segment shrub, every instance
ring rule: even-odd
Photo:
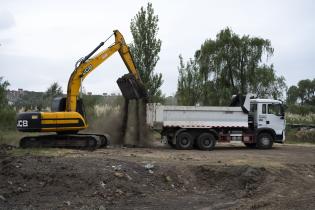
[[[9,108],[5,108],[5,109],[0,110],[0,130],[14,130],[16,126],[15,121],[16,117],[16,113],[13,109]]]

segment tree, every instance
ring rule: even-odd
[[[262,98],[266,98],[271,97],[276,99],[279,98],[284,98],[283,91],[287,89],[287,87],[285,83],[285,79],[283,76],[277,77],[273,68],[273,65],[267,66],[268,65],[264,65],[262,66],[257,68],[255,72],[255,78],[252,82],[247,91],[257,94],[258,97]]]
[[[306,104],[310,104],[311,101],[314,96],[315,86],[314,87],[315,80],[314,78],[312,82],[310,79],[305,79],[307,80],[301,80],[298,82],[298,86],[299,94],[298,94],[301,101],[301,105]]]
[[[49,104],[51,104],[52,99],[56,97],[64,95],[63,94],[62,87],[56,82],[55,82],[51,84],[45,92],[44,95],[45,102],[44,104],[45,106],[49,106]]]
[[[199,102],[199,98],[201,94],[201,90],[202,86],[200,82],[201,79],[199,69],[195,60],[191,59],[190,59],[185,66],[182,56],[181,55],[179,56],[180,62],[180,67],[178,68],[179,72],[178,85],[177,96],[178,102],[179,104],[188,105],[195,105]]]
[[[51,84],[46,91],[45,94],[46,97],[50,97],[54,98],[55,97],[62,96],[63,94],[62,87],[56,82],[55,82]]]
[[[159,53],[161,49],[161,40],[157,38],[158,29],[158,22],[159,20],[157,15],[154,15],[154,10],[151,3],[148,3],[146,9],[142,7],[135,17],[131,21],[130,28],[133,38],[133,42],[130,46],[131,53],[132,53],[135,64],[139,72],[146,89],[148,90],[149,97],[149,101],[157,102],[162,100],[162,93],[160,89],[163,82],[161,73],[154,73],[154,69],[159,59]]]
[[[315,105],[315,78],[312,80],[308,79],[302,80],[299,81],[296,87],[294,85],[289,88],[287,92],[287,103],[290,104],[299,104],[303,106],[304,105]]]
[[[233,32],[230,28],[226,28],[218,33],[215,40],[209,39],[204,42],[201,47],[195,54],[195,61],[200,72],[200,78],[199,83],[202,84],[202,93],[199,102],[204,105],[221,105],[228,104],[233,94],[245,94],[250,92],[255,93],[260,97],[269,97],[278,98],[283,97],[283,93],[286,89],[286,86],[284,77],[277,77],[272,64],[268,65],[262,61],[267,59],[273,55],[273,49],[269,40],[256,37],[252,37],[245,35],[241,37]]]
[[[3,79],[3,77],[0,77],[0,131],[2,130],[11,129],[15,129],[15,116],[16,114],[14,109],[8,104],[7,95],[7,89],[10,84],[9,82]]]
[[[299,96],[299,90],[297,86],[294,85],[290,87],[287,92],[287,101],[286,99],[287,104],[296,104]]]
[[[9,82],[3,79],[3,77],[0,77],[0,109],[3,109],[7,107],[8,106],[7,93],[7,88],[10,84]]]

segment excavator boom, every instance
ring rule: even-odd
[[[81,60],[76,68],[71,75],[68,83],[66,111],[76,111],[77,98],[79,94],[80,88],[84,79],[92,72],[102,63],[112,55],[118,51],[121,57],[129,72],[128,76],[124,76],[118,79],[117,82],[124,97],[129,100],[132,99],[138,99],[146,97],[146,91],[140,77],[135,65],[131,54],[129,48],[126,43],[122,35],[118,30],[114,30],[115,43],[106,49],[100,52],[92,58],[92,56],[98,49],[104,45],[104,42],[102,42],[90,53]]]

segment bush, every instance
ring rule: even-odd
[[[289,129],[287,130],[287,134],[286,141],[289,143],[315,143],[315,130],[314,128],[310,129],[306,129],[302,128],[300,129]]]
[[[287,113],[286,116],[286,123],[291,124],[302,124],[311,125],[315,125],[315,114],[302,115],[298,114]]]
[[[13,109],[8,107],[9,108],[7,108],[0,110],[0,130],[4,131],[9,130],[15,130],[16,126],[16,122],[15,121],[16,117],[16,113]]]
[[[302,105],[304,106],[296,105],[289,105],[286,111],[287,112],[295,114],[303,115],[312,114],[312,113],[315,114],[315,106],[309,105]]]

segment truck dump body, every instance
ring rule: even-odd
[[[165,106],[158,104],[147,104],[147,123],[152,129],[159,130],[166,127],[194,128],[202,128],[225,127],[248,127],[248,114],[244,113],[241,107],[231,107],[201,106],[203,107],[195,106]]]

